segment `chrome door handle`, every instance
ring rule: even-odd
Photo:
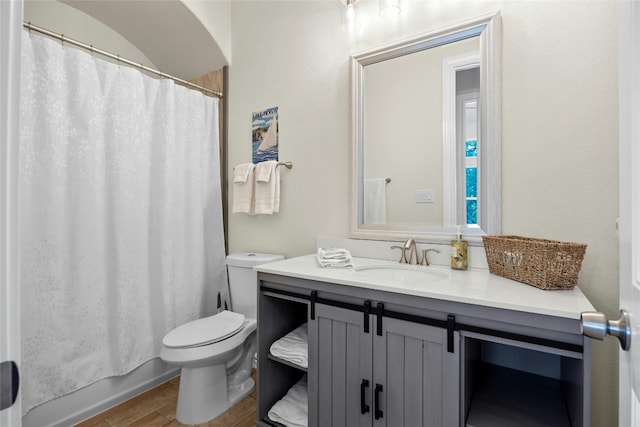
[[[596,339],[603,340],[608,335],[616,336],[620,342],[622,350],[629,350],[631,343],[631,337],[632,335],[630,319],[627,311],[621,308],[618,319],[607,321],[604,313],[598,312],[585,312],[581,313],[581,327],[583,335]]]

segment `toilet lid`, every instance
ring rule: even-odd
[[[225,310],[215,315],[189,322],[178,327],[168,333],[163,340],[163,345],[172,348],[200,346],[221,341],[235,334],[242,329],[246,317],[242,314]]]

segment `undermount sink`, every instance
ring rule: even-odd
[[[374,265],[367,265],[353,268],[357,275],[373,278],[407,282],[423,281],[427,280],[442,279],[448,277],[446,273],[431,268],[426,266],[419,266],[403,264],[376,264]]]

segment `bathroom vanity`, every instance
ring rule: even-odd
[[[267,419],[269,410],[302,376],[307,375],[308,425],[313,427],[366,426],[547,426],[590,426],[590,341],[581,334],[580,313],[594,308],[578,288],[568,291],[545,291],[491,274],[485,269],[454,271],[442,266],[418,267],[385,260],[354,258],[354,268],[324,269],[319,267],[314,254],[258,266],[258,426],[279,425]],[[270,344],[306,322],[308,326],[308,369],[270,355]]]

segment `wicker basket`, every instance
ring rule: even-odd
[[[577,282],[578,276],[587,245],[583,244],[505,235],[506,236],[483,236],[483,241],[490,273],[531,285],[541,289],[549,290],[556,289],[573,289]]]

